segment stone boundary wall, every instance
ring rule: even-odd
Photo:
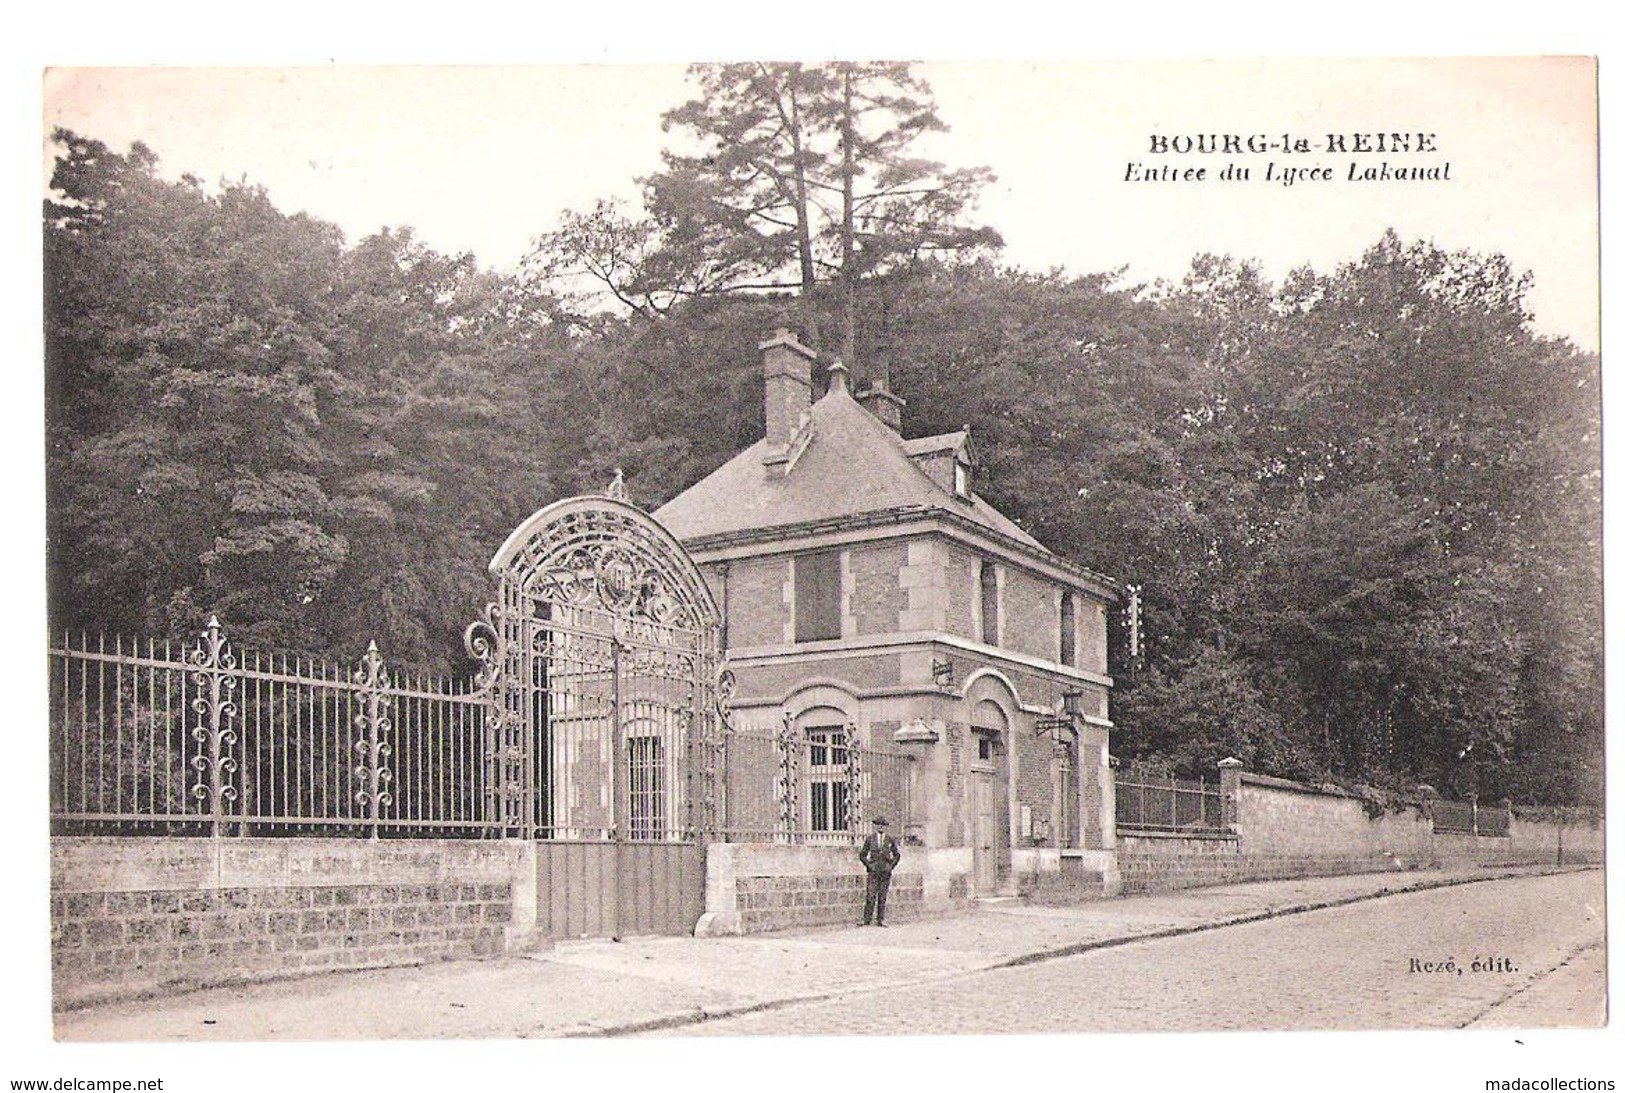
[[[1154,835],[1120,835],[1118,863],[1123,893],[1143,893],[1249,882],[1384,871],[1406,867],[1392,858],[1351,855],[1248,854],[1237,837],[1189,837]]]
[[[520,843],[452,840],[268,839],[141,837],[53,837],[51,848],[53,1003],[58,1008],[328,970],[401,966],[449,959],[496,956],[527,936],[535,921],[535,867],[530,848]]]
[[[696,936],[737,935],[819,925],[856,925],[861,921],[865,894],[865,874],[857,859],[856,845],[712,844],[707,848],[706,909],[695,929]],[[902,860],[894,873],[888,895],[887,919],[903,921],[965,905],[969,864],[969,850],[930,850],[904,845]]]
[[[1025,869],[1017,874],[1017,891],[1027,902],[1039,905],[1067,905],[1118,893],[1121,885],[1116,856],[1112,851],[1084,849],[1045,849],[1031,851]]]
[[[1244,882],[1410,869],[1601,863],[1604,855],[1601,825],[1563,824],[1514,817],[1508,837],[1491,837],[1434,832],[1431,820],[1422,810],[1407,808],[1370,818],[1361,800],[1341,790],[1317,787],[1241,771],[1235,778],[1235,832],[1228,836],[1118,833],[1118,865],[1124,893],[1161,891]]]

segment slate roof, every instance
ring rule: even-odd
[[[784,477],[769,478],[762,460],[769,452],[766,439],[757,442],[653,513],[672,533],[685,542],[730,534],[752,532],[895,510],[939,508],[1047,554],[1047,549],[980,497],[961,501],[936,483],[909,456],[962,443],[963,432],[906,442],[864,408],[840,385],[813,405],[810,412],[811,439]]]
[[[956,450],[965,443],[969,435],[968,430],[960,430],[950,433],[901,441],[903,448],[909,456],[918,456],[948,450]]]

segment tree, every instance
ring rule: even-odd
[[[1600,413],[1597,358],[1529,332],[1525,279],[1503,259],[1384,236],[1359,259],[1326,273],[1303,268],[1273,287],[1247,262],[1203,254],[1179,285],[1125,286],[1118,275],[1007,270],[950,243],[975,236],[904,151],[934,120],[903,66],[704,67],[706,96],[671,114],[718,158],[670,156],[641,220],[601,205],[550,258],[599,254],[594,277],[619,290],[631,315],[569,315],[545,286],[480,271],[470,255],[440,255],[397,228],[348,246],[332,225],[280,213],[257,186],[162,180],[150,149],[121,153],[65,132],[45,218],[50,605],[55,625],[178,635],[218,610],[236,639],[305,653],[353,655],[375,636],[395,666],[446,669],[463,665],[458,634],[490,592],[483,562],[523,516],[559,496],[599,490],[621,468],[636,502],[654,507],[762,435],[758,340],[788,299],[744,286],[778,284],[870,359],[890,358],[912,436],[974,426],[977,490],[1058,553],[1145,589],[1143,655],[1114,663],[1118,750],[1196,774],[1227,753],[1279,774],[1399,787],[1416,782],[1553,803],[1600,800],[1602,741]],[[848,324],[854,284],[871,320]]]
[[[668,112],[663,123],[697,150],[664,152],[665,169],[643,180],[645,217],[635,221],[611,203],[600,203],[591,213],[568,213],[561,228],[540,238],[531,265],[550,284],[581,274],[598,283],[623,305],[645,316],[665,315],[677,301],[720,292],[792,290],[804,300],[803,323],[816,343],[819,316],[810,299],[818,285],[832,280],[839,288],[843,357],[856,356],[858,289],[862,282],[921,256],[968,254],[999,247],[997,233],[963,223],[979,188],[993,177],[984,169],[954,170],[914,154],[913,145],[922,134],[945,129],[929,100],[929,88],[902,63],[819,65],[749,63],[695,66],[690,70],[702,95]]]
[[[233,185],[211,198],[193,178],[169,184],[156,177],[156,158],[139,146],[123,157],[94,142],[60,133],[66,151],[54,178],[60,198],[47,204],[48,479],[53,499],[53,590],[59,615],[78,616],[91,607],[107,622],[168,631],[171,617],[207,588],[217,588],[222,610],[248,608],[269,627],[329,581],[344,558],[346,543],[322,527],[329,499],[318,476],[320,403],[337,378],[322,336],[325,317],[313,307],[334,285],[340,251],[337,231],[307,218],[283,218],[257,188]],[[234,575],[250,557],[259,576],[253,590]]]
[[[515,522],[551,496],[550,472],[575,440],[556,424],[576,419],[541,407],[565,367],[563,332],[551,333],[512,287],[478,271],[468,256],[442,256],[416,243],[408,231],[383,232],[350,249],[330,224],[278,212],[260,188],[230,183],[212,195],[194,178],[171,183],[157,176],[155,156],[138,145],[122,156],[95,142],[63,132],[53,198],[46,205],[48,558],[53,624],[149,634],[182,634],[217,612],[238,640],[306,653],[354,655],[376,636],[395,664],[446,668],[462,664],[458,634],[488,592],[482,563]]]

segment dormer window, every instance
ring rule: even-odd
[[[904,450],[920,469],[943,491],[962,501],[973,500],[972,471],[978,460],[967,429],[952,433],[903,441]]]

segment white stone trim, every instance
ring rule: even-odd
[[[857,623],[853,601],[855,593],[855,576],[851,560],[851,550],[842,549],[838,553],[838,568],[840,585],[839,598],[842,640],[849,640],[857,635]]]
[[[1001,647],[1008,634],[1006,622],[1006,603],[1007,599],[1005,566],[997,562],[993,562],[994,574],[996,626],[995,632]]]
[[[844,658],[856,654],[883,651],[912,651],[927,650],[933,645],[942,645],[987,658],[1109,688],[1114,685],[1112,677],[1021,653],[984,644],[940,631],[919,631],[911,633],[869,635],[850,639],[798,643],[790,642],[777,646],[754,646],[737,648],[729,652],[729,661],[736,666],[771,662],[788,659],[823,660]]]
[[[1051,581],[1063,584],[1096,601],[1117,603],[1119,593],[1091,582],[1086,577],[1006,546],[989,536],[984,538],[970,530],[925,515],[918,518],[887,525],[836,530],[803,535],[788,534],[783,540],[755,541],[713,548],[688,548],[693,559],[699,564],[805,552],[889,539],[936,535],[969,547],[979,553]]]
[[[787,644],[793,644],[795,640],[796,626],[796,608],[795,559],[793,554],[783,560],[784,569],[782,577],[782,603],[785,609],[784,613],[785,621],[782,633],[783,641]]]

